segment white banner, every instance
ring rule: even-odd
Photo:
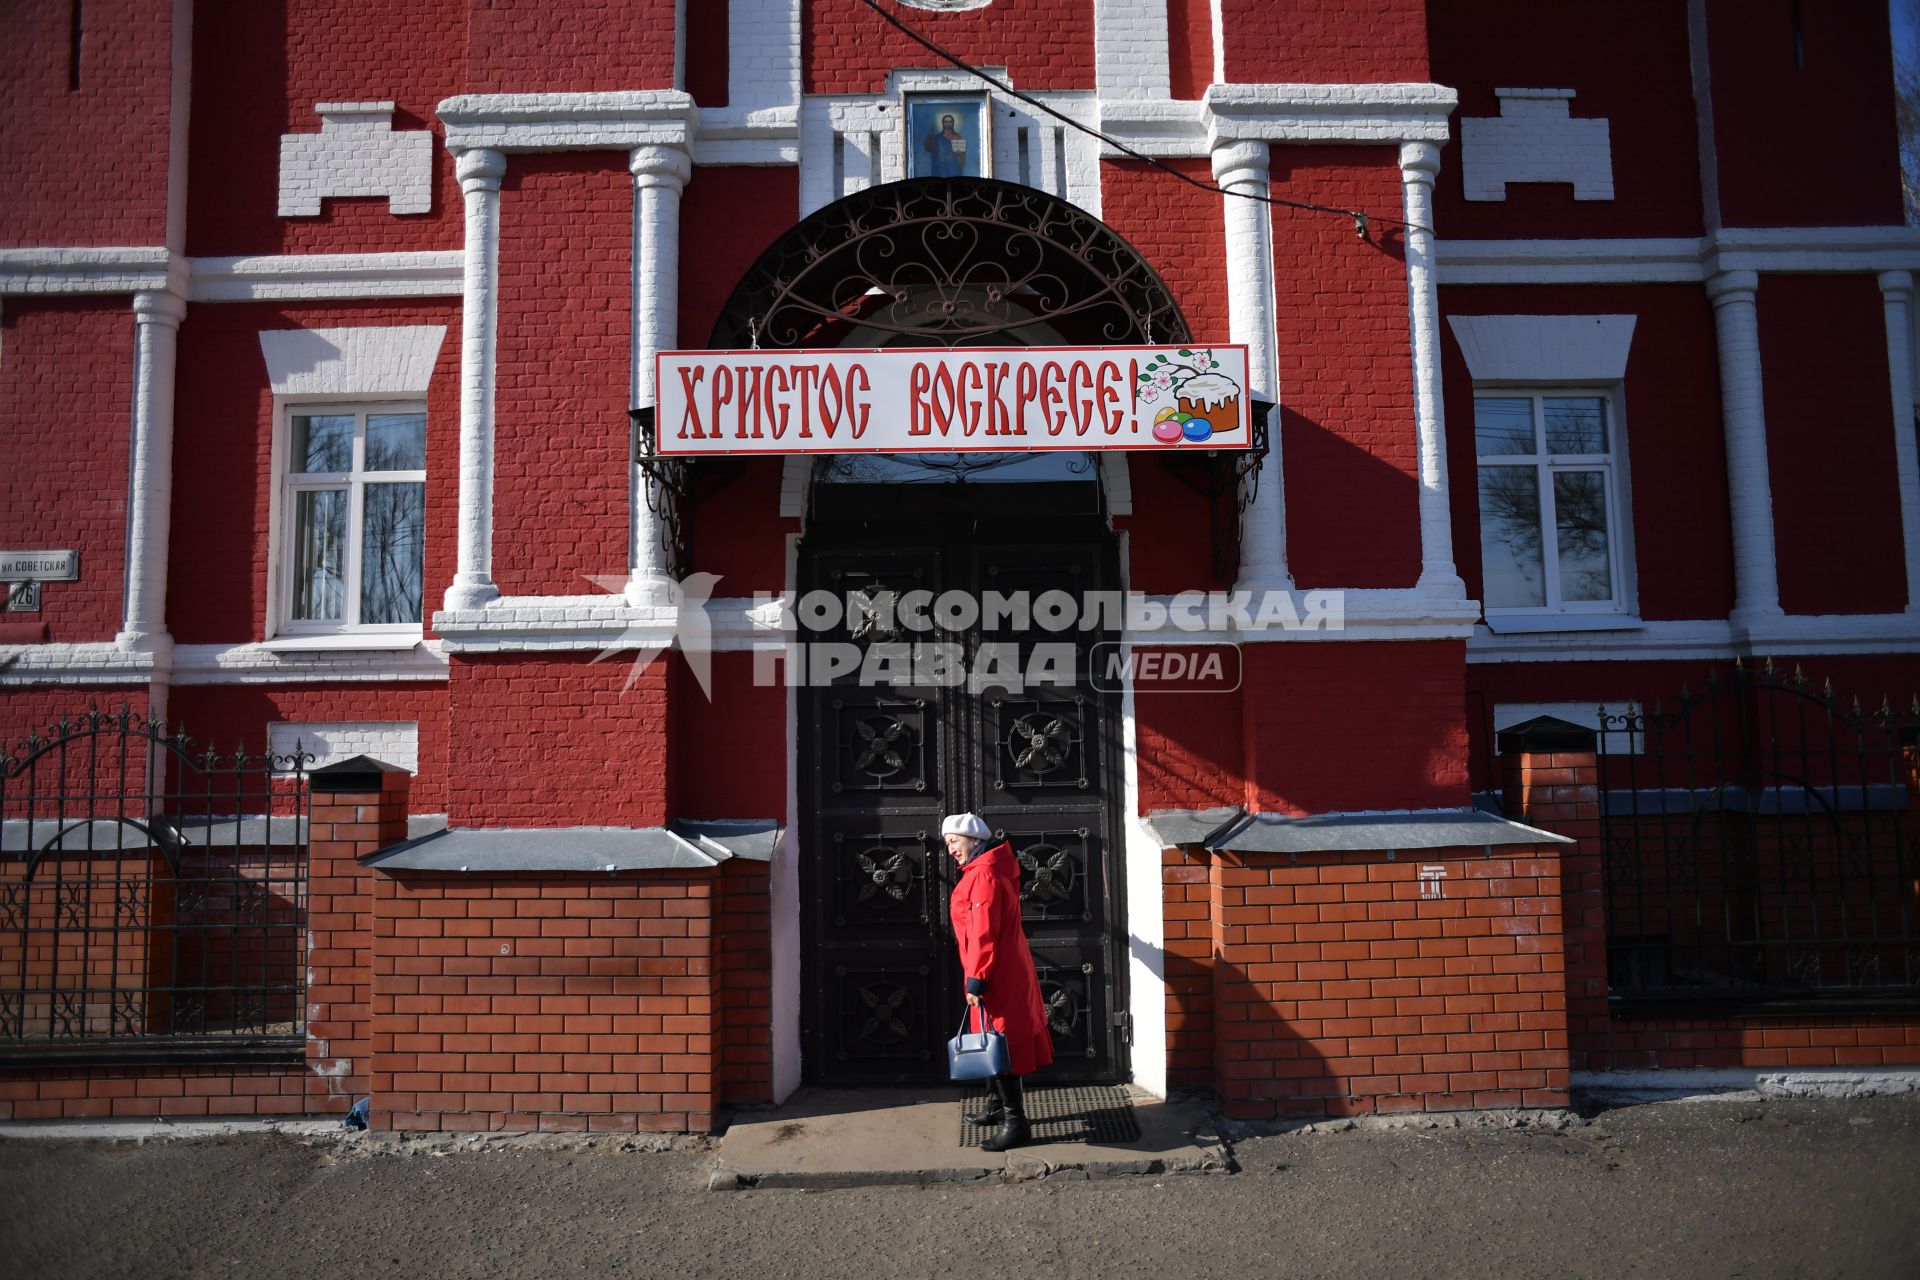
[[[656,450],[667,456],[821,453],[887,453],[1128,449],[1246,449],[1252,445],[1245,345],[1200,346],[721,351],[664,352],[657,359]]]

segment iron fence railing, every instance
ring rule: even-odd
[[[126,710],[89,710],[22,738],[0,768],[0,1059],[238,1055],[282,1051],[303,1037],[307,909],[306,756],[216,752],[170,727]]]
[[[1774,1012],[1902,1011],[1920,1009],[1920,861],[1915,848],[1915,734],[1920,725],[1920,700],[1898,710],[1889,699],[1872,708],[1768,662],[1758,669],[1737,662],[1673,705],[1600,714],[1599,775],[1610,997],[1617,1014],[1637,1016]]]

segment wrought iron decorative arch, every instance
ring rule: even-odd
[[[744,275],[721,312],[707,344],[714,349],[762,347],[1023,345],[1039,341],[1091,344],[1189,341],[1189,329],[1167,286],[1142,255],[1102,221],[1060,198],[1029,187],[991,179],[911,179],[857,192],[812,214],[770,246]]]

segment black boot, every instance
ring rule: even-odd
[[[991,1127],[1000,1124],[1005,1114],[1002,1085],[1003,1077],[995,1076],[988,1079],[988,1096],[984,1106],[980,1110],[965,1114],[963,1118],[968,1124],[980,1127]]]
[[[1026,1113],[1021,1077],[1010,1075],[996,1078],[1003,1081],[1001,1093],[1004,1104],[1004,1113],[1001,1125],[997,1132],[982,1143],[982,1150],[1000,1152],[1030,1140],[1030,1130]]]

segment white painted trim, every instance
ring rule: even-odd
[[[287,647],[266,643],[177,645],[173,657],[173,683],[182,685],[327,683],[344,681],[413,682],[444,682],[447,678],[446,646],[434,641],[417,641],[398,652],[375,644],[348,648]]]
[[[411,252],[203,257],[189,260],[189,300],[196,302],[213,302],[445,296],[458,296],[462,291],[462,251],[455,249]]]
[[[89,248],[35,247],[0,249],[0,294],[107,294],[170,290],[184,278],[184,261],[169,253],[165,246]]]
[[[769,868],[770,1029],[772,1044],[772,1081],[774,1102],[783,1102],[799,1088],[803,1077],[801,965],[802,953],[799,859],[804,855],[800,840],[799,763],[800,718],[797,687],[790,683],[785,691],[786,729],[785,827]],[[784,540],[784,581],[787,594],[797,592],[799,535],[789,534]],[[794,653],[789,649],[783,661],[783,670],[794,670]]]
[[[1469,664],[1521,662],[1697,660],[1767,655],[1777,656],[1902,653],[1920,652],[1920,620],[1903,614],[1820,616],[1785,615],[1768,621],[1763,627],[1742,627],[1729,620],[1648,621],[1632,627],[1606,631],[1495,634],[1483,626],[1474,627],[1465,647]]]
[[[1209,144],[1215,148],[1232,141],[1309,142],[1445,143],[1450,137],[1449,116],[1459,103],[1455,89],[1432,83],[1328,84],[1213,84],[1203,97],[1209,113]]]
[[[1752,622],[1781,616],[1779,598],[1756,297],[1759,277],[1749,270],[1716,274],[1708,281],[1707,293],[1713,308],[1720,378],[1736,586],[1735,618]]]
[[[129,489],[126,529],[126,558],[122,623],[115,642],[122,647],[156,654],[156,666],[163,672],[171,642],[166,625],[174,452],[173,443],[178,330],[188,308],[175,292],[141,291],[133,299],[135,329]]]
[[[689,146],[698,118],[691,96],[682,91],[660,89],[615,92],[461,95],[440,102],[436,112],[446,132],[445,146],[456,153],[483,149],[498,152],[581,150],[629,150],[646,145]]]
[[[1571,117],[1570,109],[1575,90],[1496,88],[1497,117],[1463,117],[1458,124],[1464,198],[1468,201],[1505,201],[1509,184],[1571,183],[1575,201],[1609,201],[1614,198],[1610,127],[1607,118]]]
[[[1094,33],[1096,82],[1101,99],[1166,99],[1171,95],[1167,8],[1165,0],[1094,0]]]
[[[319,216],[327,199],[339,197],[386,197],[391,216],[430,213],[435,145],[430,129],[396,131],[393,127],[394,100],[370,102],[321,102],[314,108],[322,123],[319,132],[285,133],[280,138],[277,212],[283,218]]]
[[[1508,240],[1443,240],[1437,245],[1441,285],[1701,282],[1721,271],[1870,274],[1885,271],[1920,271],[1920,228],[1903,227],[1723,229],[1708,237]]]
[[[778,514],[785,518],[805,518],[811,483],[814,459],[811,455],[789,455],[784,459],[778,509]]]
[[[1669,1100],[1688,1097],[1707,1097],[1730,1101],[1750,1101],[1759,1098],[1859,1098],[1904,1094],[1920,1090],[1920,1066],[1887,1067],[1779,1068],[1745,1067],[1608,1071],[1577,1071],[1569,1075],[1572,1091],[1607,1101],[1629,1102]]]
[[[1912,318],[1914,279],[1911,272],[1880,272],[1877,281],[1882,291],[1896,460],[1896,479],[1901,517],[1907,603],[1906,612],[1920,617],[1920,443],[1916,443]]]
[[[479,149],[461,152],[455,166],[464,201],[463,304],[456,573],[443,598],[447,609],[478,608],[500,595],[491,575],[494,461],[494,378],[497,349],[500,191],[507,161],[499,150]]]
[[[629,169],[633,179],[631,388],[633,408],[656,404],[655,364],[658,353],[677,346],[680,257],[680,212],[682,195],[694,168],[684,147],[645,144],[630,152]],[[629,541],[627,597],[636,606],[664,599],[669,587],[664,524],[647,499],[648,478],[636,464],[629,467]]]
[[[1197,158],[1208,154],[1208,112],[1205,104],[1197,100],[1137,98],[1120,100],[1104,99],[1100,102],[1100,129],[1108,136],[1143,154],[1163,158]],[[1102,143],[1101,155],[1103,159],[1125,158],[1122,152]]]
[[[261,330],[258,337],[272,393],[280,398],[425,396],[447,331],[444,325],[402,326],[368,326],[338,328]]]
[[[1132,1029],[1131,1076],[1134,1083],[1156,1096],[1165,1097],[1168,1089],[1165,928],[1161,844],[1140,813],[1138,726],[1134,682],[1129,675],[1123,682],[1121,710],[1121,854],[1124,858],[1129,1008]],[[1128,533],[1119,534],[1120,564],[1129,564]]]
[[[1280,398],[1275,323],[1276,310],[1272,221],[1269,207],[1253,199],[1231,198],[1220,201],[1225,224],[1230,341],[1247,344],[1248,388],[1253,397],[1277,403]],[[1281,433],[1277,423],[1270,423],[1267,455],[1260,461],[1254,500],[1243,515],[1241,549],[1236,585],[1251,591],[1292,590],[1293,581],[1287,564],[1285,494]],[[1211,170],[1216,183],[1225,191],[1265,197],[1270,193],[1270,146],[1263,140],[1221,142],[1211,153]]]
[[[1126,453],[1121,451],[1108,451],[1096,455],[1097,472],[1102,486],[1108,516],[1128,516],[1133,514],[1133,500],[1131,486],[1130,462]]]
[[[796,124],[801,85],[801,0],[728,0],[728,110],[751,114],[770,107],[784,109],[791,123]],[[701,124],[704,134],[709,118],[703,110]]]
[[[1588,382],[1613,384],[1624,380],[1630,346],[1637,319],[1636,315],[1451,315],[1448,320],[1476,385],[1492,383],[1528,384]]]
[[[145,684],[160,668],[153,653],[129,651],[112,642],[0,645],[0,686],[52,684],[81,687],[98,684]]]
[[[1439,328],[1440,311],[1434,273],[1433,187],[1441,162],[1440,147],[1435,142],[1404,142],[1399,151],[1405,221],[1405,266],[1408,290],[1414,391],[1421,566],[1416,591],[1440,601],[1464,601],[1467,591],[1456,570],[1452,533]]]

